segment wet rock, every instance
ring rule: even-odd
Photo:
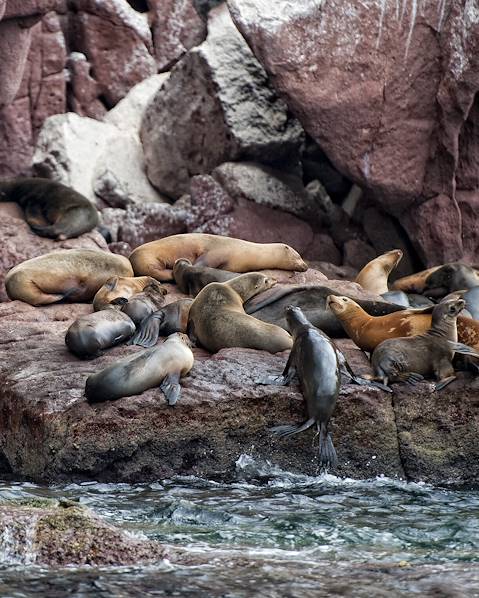
[[[132,565],[141,562],[157,562],[168,556],[162,546],[155,542],[137,538],[99,518],[89,509],[68,501],[60,502],[37,499],[18,503],[7,503],[0,505],[0,525],[4,537],[8,534],[8,541],[2,543],[7,562],[53,566],[82,565],[100,566],[105,565]]]
[[[293,158],[297,161],[298,151],[303,132],[297,121],[290,116],[286,105],[268,85],[266,74],[231,21],[226,10],[222,7],[210,13],[208,37],[204,43],[188,52],[173,68],[168,79],[146,109],[141,132],[149,179],[160,191],[174,198],[178,198],[188,191],[190,177],[196,174],[209,173],[212,169],[226,161],[240,159],[267,159],[271,162]]]
[[[149,0],[151,22],[153,37],[154,51],[159,71],[166,71],[190,49],[204,41],[207,32],[205,20],[197,13],[194,0]]]
[[[101,96],[107,108],[113,107],[136,84],[156,73],[156,64],[152,54],[152,39],[146,15],[135,11],[126,0],[113,0],[106,2],[99,0],[72,0],[71,5],[77,12],[71,20],[74,29],[73,40],[76,50],[85,54],[92,66]]]
[[[70,239],[63,241],[56,241],[34,234],[19,213],[20,218],[10,215],[9,210],[4,208],[5,204],[0,204],[0,245],[2,249],[0,253],[0,302],[9,300],[5,292],[4,281],[6,273],[14,266],[23,261],[57,249],[80,248],[102,249],[107,250],[106,242],[98,231],[94,230],[75,239]]]
[[[478,120],[479,62],[479,22],[469,0],[445,0],[439,3],[388,3],[381,0],[365,3],[360,0],[335,0],[319,5],[315,0],[294,3],[284,0],[272,4],[257,0],[227,0],[234,20],[269,75],[274,86],[287,99],[289,107],[339,171],[349,179],[368,191],[378,206],[391,215],[407,217],[411,205],[418,214],[425,200],[450,205],[448,222],[426,233],[426,225],[405,227],[413,244],[427,266],[437,259],[458,259],[462,254],[460,239],[454,237],[457,225],[461,229],[455,197],[455,188],[471,189],[479,187],[479,172],[476,165],[477,143],[474,127]]]

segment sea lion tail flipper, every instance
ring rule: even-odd
[[[379,381],[375,379],[372,375],[365,373],[363,377],[354,375],[353,376],[348,372],[342,369],[341,372],[351,378],[351,382],[359,385],[368,386],[372,386],[387,392],[391,393],[393,392],[392,388],[385,383]]]
[[[181,391],[181,387],[179,383],[180,375],[178,371],[173,373],[169,373],[164,379],[160,385],[160,389],[162,390],[165,395],[167,402],[169,406],[174,406],[177,402],[180,397]]]
[[[434,391],[439,391],[452,382],[458,378],[455,376],[450,376],[443,379],[436,383]]]
[[[334,469],[337,465],[338,461],[336,451],[334,447],[330,433],[328,432],[327,425],[321,422],[320,426],[319,451],[319,461],[321,466],[325,468],[330,468]]]
[[[161,325],[165,318],[164,312],[156,312],[151,314],[142,320],[137,331],[128,342],[129,345],[138,345],[147,348],[154,346],[158,341]]]
[[[479,358],[479,353],[476,351],[471,347],[462,343],[450,341],[447,342],[451,345],[451,347],[455,352],[473,357]]]
[[[283,386],[287,385],[289,381],[287,377],[282,374],[278,375],[269,375],[264,378],[255,380],[255,384],[266,385],[272,385]]]
[[[315,422],[315,418],[311,418],[301,424],[297,425],[282,425],[271,428],[268,430],[279,437],[284,437],[294,435],[301,432],[306,430],[313,426]]]

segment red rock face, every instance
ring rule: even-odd
[[[479,114],[476,95],[479,90],[479,20],[476,6],[466,0],[443,0],[429,3],[346,0],[332,0],[322,3],[310,0],[295,4],[284,0],[270,4],[257,0],[227,0],[233,18],[278,90],[286,97],[290,108],[339,170],[368,191],[380,207],[390,214],[408,219],[406,211],[414,205],[414,224],[407,225],[410,238],[427,266],[439,259],[462,257],[461,224],[455,195],[456,189],[479,187],[477,136],[472,133]],[[436,206],[447,220],[429,234],[430,218]],[[419,206],[426,201],[433,201],[423,211]]]

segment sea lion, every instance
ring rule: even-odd
[[[378,344],[387,339],[401,337],[406,337],[424,333],[430,329],[432,320],[431,314],[433,307],[428,307],[420,309],[406,309],[398,312],[376,317],[368,315],[356,302],[345,296],[335,296],[331,295],[327,301],[329,307],[340,321],[347,334],[356,344],[361,349],[368,352],[372,352]],[[479,350],[479,322],[460,315],[457,319],[457,327],[459,342]]]
[[[140,324],[134,336],[130,339],[129,344],[134,344],[148,348],[157,344],[159,336],[167,336],[176,332],[186,332],[187,328],[189,312],[193,299],[188,298],[176,301],[169,304],[145,318]]]
[[[197,266],[206,266],[240,273],[270,268],[287,270],[306,271],[307,266],[298,253],[286,244],[279,243],[261,244],[223,236],[198,233],[190,233],[169,236],[159,240],[147,243],[136,248],[129,257],[136,275],[149,275],[161,281],[168,281],[173,279],[172,269],[176,260],[180,258],[187,258],[193,264]]]
[[[461,299],[447,301],[436,305],[433,310],[430,330],[414,336],[388,339],[380,343],[372,353],[371,360],[375,380],[381,380],[383,384],[388,385],[389,379],[414,382],[423,377],[434,375],[438,381],[436,385],[436,390],[440,390],[455,379],[454,370],[452,363],[454,352],[464,353],[479,358],[478,354],[470,348],[457,342],[456,319],[466,303]]]
[[[203,347],[212,352],[216,352],[223,348],[232,347],[242,347],[263,350],[275,353],[292,347],[292,338],[285,330],[272,324],[268,324],[246,314],[243,308],[243,303],[255,295],[273,286],[277,281],[259,273],[250,273],[238,276],[229,281],[222,283],[210,283],[199,292],[190,308],[188,324],[188,332],[191,338],[197,339]]]
[[[438,268],[426,277],[424,287],[424,294],[430,297],[436,298],[441,297],[458,290],[467,290],[479,285],[479,276],[477,271],[473,268],[467,265],[459,263],[449,263]]]
[[[310,323],[298,307],[290,306],[286,308],[286,317],[293,339],[293,345],[282,375],[275,377],[270,377],[262,382],[283,385],[287,385],[296,374],[299,379],[302,393],[306,404],[308,419],[303,423],[296,425],[283,425],[272,428],[273,432],[282,437],[296,434],[308,429],[315,424],[319,435],[319,461],[321,466],[334,468],[337,464],[337,457],[328,428],[329,421],[334,410],[339,392],[341,380],[340,365],[336,348],[328,337]]]
[[[165,288],[161,286],[157,280],[149,276],[133,277],[127,277],[113,276],[107,280],[101,288],[97,292],[93,300],[93,307],[95,311],[102,310],[112,305],[122,305],[127,303],[130,298],[137,294],[149,289],[152,295],[164,296],[167,292]]]
[[[469,312],[469,317],[479,321],[479,285],[468,290],[464,290],[456,291],[446,296],[444,300],[452,298],[457,296],[465,300],[466,306],[462,313],[463,315],[467,312]]]
[[[173,277],[181,292],[194,297],[198,294],[201,289],[211,282],[225,282],[239,275],[239,273],[234,273],[223,270],[201,266],[193,266],[190,260],[185,258],[181,258],[175,261],[173,269]]]
[[[381,294],[382,298],[389,302],[396,304],[394,305],[399,305],[403,307],[410,307],[409,299],[407,294],[402,291],[389,291]]]
[[[288,305],[293,305],[301,308],[303,312],[310,322],[328,335],[336,338],[345,336],[345,331],[341,323],[332,311],[327,308],[326,302],[328,295],[340,295],[330,288],[318,285],[282,285],[278,284],[271,289],[259,294],[245,303],[244,308],[246,313],[258,319],[281,327],[288,331],[288,326],[285,316],[285,310]],[[358,302],[370,315],[382,315],[402,310],[403,307],[384,301],[362,300],[358,298]]]
[[[94,205],[85,197],[72,188],[55,181],[43,178],[21,178],[13,180],[0,181],[0,201],[14,201],[23,208],[26,221],[35,233],[42,236],[60,240],[76,237],[93,229],[99,224],[98,212]]]
[[[85,394],[89,403],[96,403],[109,400],[115,400],[122,397],[140,394],[150,388],[159,386],[165,395],[169,405],[175,405],[180,396],[181,388],[179,382],[180,378],[186,375],[193,367],[194,359],[189,339],[185,334],[175,333],[167,338],[160,346],[141,352],[136,352],[132,355],[118,361],[97,373],[90,375],[86,381]]]
[[[399,290],[408,293],[417,293],[421,294],[424,290],[427,277],[442,266],[436,266],[431,268],[430,268],[408,276],[402,277],[393,282],[391,286],[393,290]]]
[[[69,249],[55,251],[25,261],[12,268],[5,277],[5,285],[8,296],[13,300],[20,300],[35,306],[49,304],[61,301],[78,302],[90,302],[98,290],[111,276],[132,276],[133,272],[129,261],[125,257],[105,251],[89,249]]]
[[[399,249],[395,249],[387,252],[370,261],[359,273],[354,281],[361,285],[366,290],[381,295],[388,292],[388,278],[390,273],[399,263],[403,256],[403,252]]]
[[[65,338],[65,342],[70,352],[81,358],[92,358],[100,356],[104,350],[114,346],[129,339],[135,333],[135,324],[127,315],[114,309],[111,308],[95,312],[81,316],[74,321],[68,329]]]
[[[157,312],[163,305],[165,300],[166,289],[160,285],[157,281],[155,281],[156,285],[148,285],[143,292],[136,294],[125,303],[122,305],[121,310],[130,317],[137,326],[146,318],[153,313]]]

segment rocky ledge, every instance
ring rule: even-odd
[[[0,390],[0,472],[42,481],[85,480],[143,482],[181,474],[226,479],[233,474],[235,461],[245,453],[274,463],[290,471],[316,474],[318,465],[312,430],[286,440],[273,437],[267,430],[272,425],[304,420],[305,416],[303,400],[297,385],[289,388],[257,385],[255,379],[281,371],[286,361],[287,353],[274,355],[254,350],[228,349],[212,355],[195,348],[195,366],[183,382],[182,397],[175,408],[168,407],[160,390],[154,389],[137,396],[91,407],[85,400],[84,387],[87,376],[126,354],[143,350],[139,347],[119,346],[94,361],[82,361],[70,354],[64,344],[65,331],[74,318],[92,309],[90,305],[61,305],[37,308],[18,302],[0,304],[0,370],[3,384]],[[431,383],[424,382],[415,386],[396,384],[392,395],[372,387],[343,384],[332,424],[332,431],[340,462],[337,475],[364,478],[383,475],[437,483],[474,486],[479,478],[479,381],[466,374],[459,374],[459,379],[438,394]],[[358,374],[369,371],[369,362],[350,340],[339,340],[338,344]],[[179,298],[174,293],[167,296],[171,300]]]

